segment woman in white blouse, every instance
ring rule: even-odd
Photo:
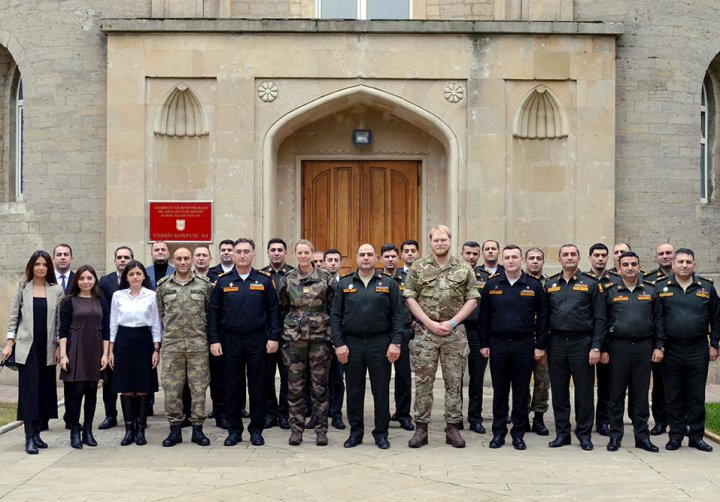
[[[110,325],[109,363],[114,372],[111,391],[121,393],[121,403],[126,429],[125,437],[121,440],[121,445],[126,446],[133,442],[139,445],[146,445],[145,430],[147,424],[148,394],[158,390],[158,382],[156,368],[158,364],[161,339],[161,325],[155,293],[151,288],[145,268],[140,262],[132,260],[127,265],[122,274],[118,289],[113,295],[111,304]]]

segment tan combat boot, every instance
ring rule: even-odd
[[[296,446],[301,444],[303,439],[303,435],[302,430],[298,430],[294,428],[292,429],[288,443],[290,444],[288,445]]]
[[[428,424],[426,423],[416,422],[416,429],[413,436],[409,441],[408,446],[411,448],[419,448],[423,446],[428,444]]]
[[[316,431],[316,445],[319,446],[326,446],[328,445],[328,441],[327,432],[323,430],[318,430],[320,431]]]
[[[460,433],[458,429],[458,424],[447,423],[445,431],[446,433],[446,444],[449,444],[456,448],[464,448],[466,444]]]

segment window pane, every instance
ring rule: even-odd
[[[357,4],[358,0],[322,0],[320,6],[320,18],[327,19],[357,19]]]
[[[700,195],[702,200],[707,200],[707,186],[706,177],[707,173],[706,168],[706,145],[701,143],[700,175],[701,191]]]
[[[410,0],[367,0],[367,19],[409,19],[410,9]]]

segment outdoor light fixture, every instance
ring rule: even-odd
[[[359,130],[354,130],[352,136],[352,140],[353,144],[358,145],[370,145],[372,141],[372,134],[370,130],[358,129]]]

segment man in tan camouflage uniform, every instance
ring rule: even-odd
[[[429,237],[432,255],[414,262],[407,276],[404,294],[408,308],[420,324],[416,331],[416,337],[410,342],[411,362],[415,372],[416,392],[414,405],[415,411],[416,430],[408,445],[413,448],[418,448],[428,443],[428,431],[433,399],[433,387],[438,361],[440,361],[445,388],[446,443],[458,448],[465,447],[465,442],[457,428],[462,419],[462,379],[469,350],[465,327],[461,324],[475,309],[480,295],[477,289],[475,274],[468,264],[450,255],[452,242],[450,231],[446,226],[440,225],[431,229]]]
[[[163,446],[170,447],[182,442],[181,425],[185,419],[182,403],[183,387],[187,379],[190,390],[191,404],[192,442],[205,446],[209,445],[209,440],[204,434],[202,429],[205,418],[205,397],[209,382],[209,365],[208,344],[206,332],[207,320],[207,313],[213,288],[208,279],[194,274],[192,270],[192,253],[187,247],[180,247],[174,252],[173,261],[176,269],[172,275],[164,277],[158,282],[157,293],[157,303],[163,325],[162,362],[161,366],[162,384],[165,395],[165,411],[170,424],[170,434],[163,442]]]

